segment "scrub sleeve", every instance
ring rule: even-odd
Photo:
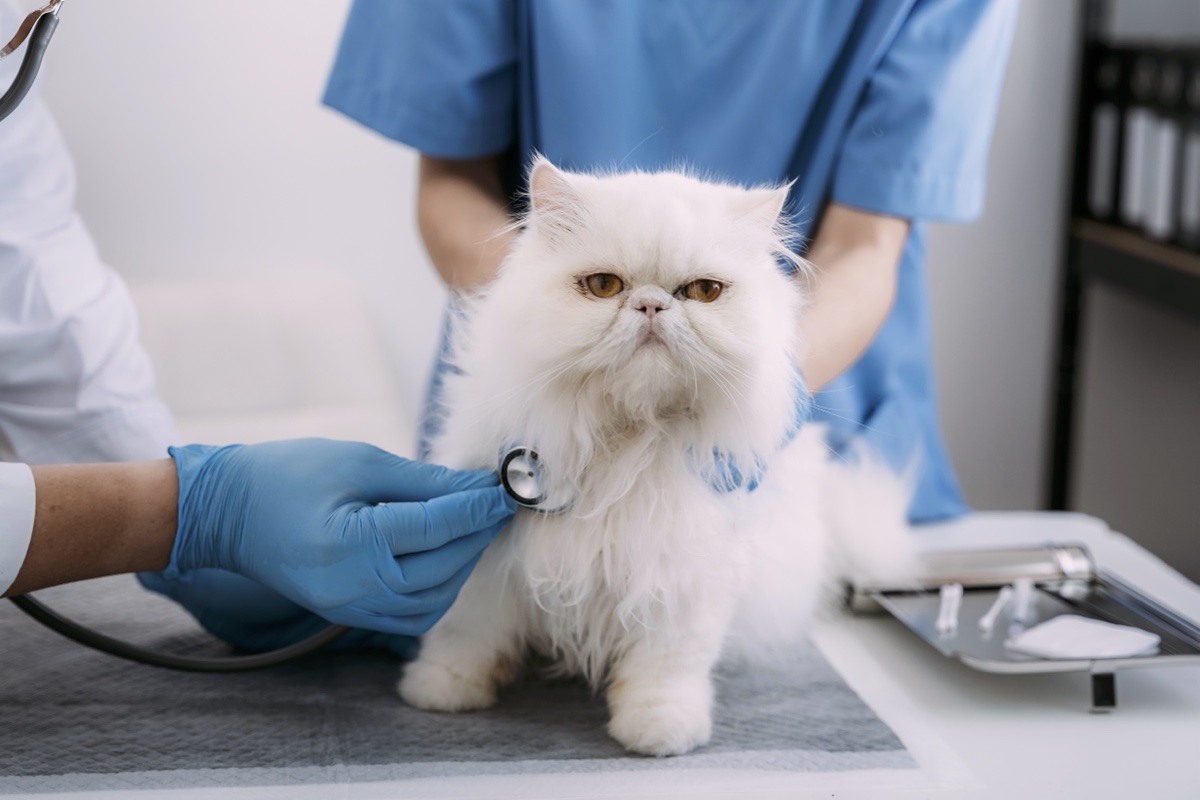
[[[1007,57],[1016,19],[1017,3],[952,0],[927,0],[916,3],[870,76],[837,153],[831,198],[841,203],[877,213],[912,219],[963,222],[977,218],[983,211],[988,157]]]
[[[443,0],[437,2],[381,0],[357,0],[351,7],[336,60],[324,96],[324,103],[386,137],[406,144],[426,155],[441,158],[471,158],[500,153],[514,144],[516,133],[514,114],[517,86],[516,4],[511,0]]]

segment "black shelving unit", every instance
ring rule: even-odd
[[[1095,83],[1090,80],[1101,52],[1109,7],[1109,0],[1083,0],[1081,29],[1083,38],[1075,136],[1075,154],[1072,179],[1071,218],[1060,284],[1057,357],[1048,476],[1045,503],[1050,510],[1067,510],[1071,498],[1080,371],[1084,342],[1080,339],[1085,320],[1087,291],[1096,281],[1200,321],[1200,253],[1149,239],[1137,231],[1087,218],[1087,185],[1090,154],[1088,109],[1094,106]]]

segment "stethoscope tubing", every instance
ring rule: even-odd
[[[64,617],[28,595],[8,598],[21,610],[48,628],[78,643],[104,653],[147,665],[181,671],[219,673],[250,671],[272,667],[316,651],[338,638],[349,629],[338,625],[330,625],[312,636],[294,644],[266,652],[244,655],[209,657],[183,656],[146,649],[84,627]]]
[[[40,68],[46,50],[58,24],[58,16],[56,11],[43,14],[37,21],[25,45],[26,50],[16,76],[12,84],[0,99],[0,123],[16,109],[32,88]]]

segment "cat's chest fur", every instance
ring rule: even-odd
[[[673,447],[652,448],[635,475],[620,473],[629,466],[621,453],[609,454],[592,466],[571,509],[554,515],[522,512],[507,533],[507,577],[520,587],[529,645],[559,662],[564,671],[596,679],[630,642],[646,635],[667,636],[675,623],[671,616],[687,598],[706,596],[726,607],[733,599],[743,570],[733,518],[740,498],[714,491]],[[620,495],[614,499],[614,484],[620,485]]]

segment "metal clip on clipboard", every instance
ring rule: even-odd
[[[1200,663],[1200,626],[1174,613],[1141,592],[1096,568],[1086,548],[1080,545],[1048,545],[1044,547],[980,551],[935,552],[923,555],[922,579],[915,585],[901,589],[865,585],[851,588],[850,606],[859,611],[881,606],[945,656],[982,671],[1000,673],[1090,672],[1092,688],[1092,711],[1105,712],[1116,706],[1115,675],[1116,669]],[[1159,635],[1161,642],[1157,652],[1139,656],[1110,659],[1043,659],[1014,652],[1005,647],[1012,611],[1001,612],[994,630],[982,631],[977,621],[990,610],[1002,588],[1026,577],[1035,585],[1027,625],[1041,623],[1066,613],[1140,629]],[[955,582],[964,586],[957,630],[949,635],[935,631],[940,606],[939,587]]]

